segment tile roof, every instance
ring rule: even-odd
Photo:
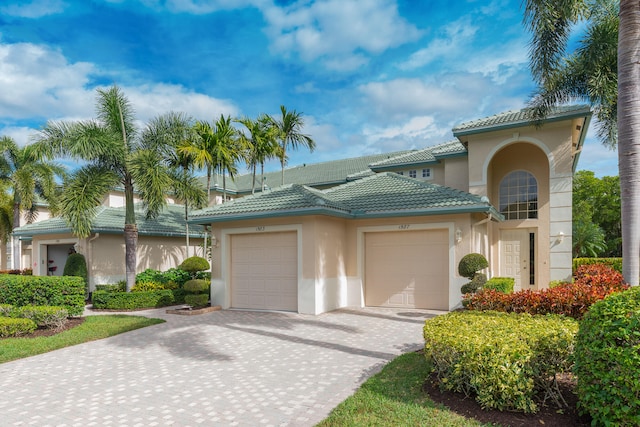
[[[505,128],[527,125],[531,124],[533,110],[530,108],[524,108],[520,110],[506,112],[483,118],[463,123],[454,127],[453,132],[454,136],[458,136],[489,131]],[[591,111],[588,105],[570,105],[568,106],[559,106],[554,108],[544,122],[566,119],[588,115],[591,116]]]
[[[389,153],[368,155],[354,158],[342,159],[318,163],[299,165],[285,169],[285,184],[300,184],[310,186],[334,185],[346,182],[353,177],[357,177],[361,174],[370,174],[369,164],[394,157],[409,152],[407,150]],[[252,174],[237,175],[233,181],[227,177],[226,182],[227,191],[231,193],[251,193]],[[266,186],[274,188],[281,186],[281,170],[264,173]],[[222,192],[222,176],[212,178],[212,188]],[[256,175],[256,191],[260,189],[260,171]],[[206,176],[202,181],[206,185]]]
[[[137,221],[139,236],[172,236],[181,237],[185,236],[184,205],[169,205],[154,219],[146,219],[141,209],[137,208]],[[116,208],[100,206],[93,222],[91,231],[110,234],[122,234],[125,220],[125,207]],[[24,225],[14,230],[14,235],[27,237],[35,235],[59,233],[70,233],[71,229],[64,219],[59,217],[55,217],[46,220]],[[190,227],[190,235],[194,237],[202,236],[203,227]]]
[[[421,164],[438,163],[440,158],[448,157],[454,155],[468,153],[463,144],[458,141],[458,139],[441,144],[425,148],[420,150],[416,150],[376,162],[369,165],[372,170],[379,171],[406,166]]]
[[[325,190],[318,190],[302,185],[290,185],[193,212],[190,216],[189,222],[204,224],[206,223],[255,218],[276,217],[311,214],[321,214],[351,218],[387,216],[425,215],[449,213],[480,212],[493,213],[496,217],[502,218],[489,203],[478,196],[450,188],[386,172],[367,177]]]

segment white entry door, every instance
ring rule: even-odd
[[[522,289],[524,285],[529,284],[530,277],[529,242],[529,230],[513,229],[511,230],[501,230],[500,235],[500,275],[504,277],[513,277],[515,280],[514,291],[518,291]]]

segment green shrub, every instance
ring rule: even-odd
[[[21,307],[15,307],[10,311],[10,316],[14,318],[23,318],[32,320],[39,327],[57,330],[60,330],[64,327],[68,320],[68,311],[65,307],[47,306],[23,306]]]
[[[9,304],[0,304],[0,316],[8,316],[12,310],[13,309],[13,305]]]
[[[85,285],[82,278],[70,276],[33,276],[11,275],[0,275],[0,303],[18,306],[35,305],[62,306],[68,310],[70,316],[79,316],[84,312],[85,300]]]
[[[504,293],[513,293],[515,283],[515,279],[510,277],[493,277],[486,282],[483,286],[484,289],[490,289],[498,291]]]
[[[486,283],[487,279],[486,275],[482,273],[475,273],[472,280],[461,287],[461,291],[463,294],[474,293],[478,291]]]
[[[185,282],[191,278],[191,276],[189,272],[174,268],[172,268],[164,272],[152,269],[148,269],[140,273],[136,277],[136,283],[141,282],[153,282],[166,284],[170,282],[176,283],[177,287],[181,287]]]
[[[210,286],[210,282],[206,280],[200,279],[193,279],[188,281],[184,284],[183,289],[187,292],[195,294],[208,292]]]
[[[37,329],[36,323],[29,319],[19,318],[0,317],[0,338],[14,337],[31,333]]]
[[[573,271],[576,272],[580,266],[586,265],[601,264],[607,265],[615,270],[620,273],[622,273],[622,258],[573,258]]]
[[[118,292],[125,292],[126,290],[126,281],[122,280],[115,284],[98,284],[96,285],[96,289],[97,291]]]
[[[549,289],[552,289],[561,286],[565,285],[568,283],[572,283],[565,280],[554,280],[549,282]]]
[[[207,306],[209,301],[209,295],[207,294],[189,294],[185,295],[185,303],[195,308]]]
[[[118,292],[96,291],[93,294],[93,307],[99,309],[130,310],[145,308],[161,307],[170,305],[179,304],[184,302],[184,292],[180,288],[175,290],[162,290],[139,292]]]
[[[458,273],[463,277],[473,280],[475,273],[488,267],[488,262],[485,257],[481,254],[477,253],[472,253],[464,256],[460,261],[458,267]]]
[[[203,271],[210,269],[210,265],[208,261],[204,258],[195,256],[185,259],[179,267],[179,269],[188,272],[191,276],[191,278],[195,278],[197,273]]]
[[[84,255],[78,253],[74,253],[69,255],[66,261],[65,266],[63,272],[63,276],[73,276],[82,277],[85,284],[85,296],[88,296],[89,289],[88,288],[88,274],[86,260]]]
[[[635,287],[626,291],[612,295],[592,306],[581,321],[576,340],[575,361],[574,371],[577,376],[578,407],[584,413],[589,413],[595,425],[640,425],[640,287]]]
[[[131,290],[131,292],[138,292],[158,290],[169,289],[177,289],[178,287],[175,282],[171,281],[164,283],[155,282],[151,281],[142,281],[136,283]]]
[[[556,374],[568,371],[571,365],[570,361],[573,350],[574,337],[578,326],[575,320],[558,316],[533,316],[526,314],[458,311],[427,320],[424,327],[425,355],[439,381],[441,388],[464,393],[468,396],[474,396],[483,408],[495,408],[501,410],[515,410],[529,413],[538,410],[534,398],[536,391],[542,390],[559,406],[563,400],[555,386]]]

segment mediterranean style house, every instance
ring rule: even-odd
[[[281,181],[279,173],[266,174],[256,187],[246,175],[228,183],[224,197],[235,199],[221,205],[223,189],[214,182],[214,205],[191,214],[189,223],[212,227],[212,303],[227,308],[282,310],[316,314],[347,306],[382,306],[450,310],[461,304],[460,288],[467,280],[456,273],[459,260],[470,252],[482,253],[489,261],[488,276],[514,276],[517,289],[543,289],[550,281],[571,277],[572,203],[572,179],[592,114],[587,106],[570,106],[557,108],[539,127],[531,124],[530,110],[513,111],[461,124],[453,129],[455,140],[428,148],[295,167],[285,170],[286,186],[274,186]]]

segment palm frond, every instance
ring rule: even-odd
[[[144,206],[146,217],[151,218],[156,217],[166,204],[166,194],[171,190],[172,180],[169,171],[163,164],[163,158],[157,151],[151,150],[139,150],[132,154],[128,164],[128,168],[135,186]]]

